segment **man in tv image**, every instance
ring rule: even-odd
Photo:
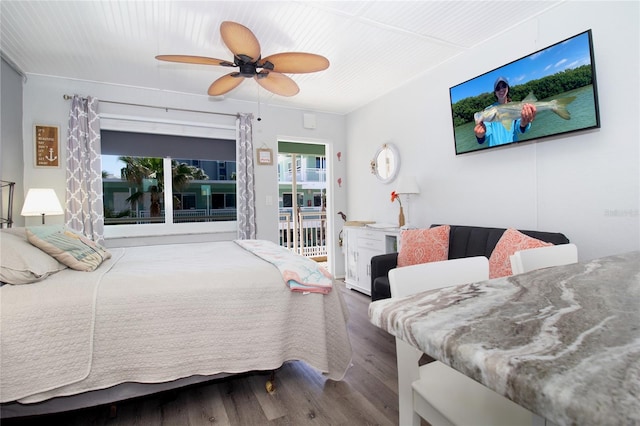
[[[490,147],[513,142],[518,140],[518,134],[523,134],[531,128],[531,122],[535,119],[536,113],[536,106],[530,103],[523,103],[521,110],[516,116],[512,115],[514,111],[508,111],[502,106],[507,104],[512,101],[509,96],[509,84],[507,79],[501,76],[497,78],[494,84],[494,93],[497,99],[495,103],[489,106],[483,111],[475,114],[476,125],[473,129],[478,143],[483,144],[487,142]]]

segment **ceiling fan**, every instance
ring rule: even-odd
[[[236,88],[244,79],[253,77],[263,88],[278,95],[289,97],[299,93],[299,86],[289,77],[284,73],[308,73],[320,71],[328,68],[330,62],[324,57],[316,54],[297,52],[280,53],[261,58],[261,50],[259,42],[251,30],[241,24],[230,21],[223,21],[220,27],[220,32],[224,43],[234,55],[233,62],[208,57],[184,55],[157,55],[156,59],[164,61],[233,67],[239,68],[239,70],[227,74],[217,79],[210,86],[207,93],[211,96],[217,96],[222,95]]]

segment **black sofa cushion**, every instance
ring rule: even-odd
[[[476,256],[484,256],[489,258],[506,228],[498,228],[471,226],[450,225],[449,254],[448,258],[453,259]],[[387,271],[396,267],[398,253],[389,253],[372,257],[371,262],[371,293],[372,301],[391,297]],[[557,245],[570,243],[569,239],[561,233],[524,230],[518,230],[531,237]],[[434,224],[430,227],[440,226],[440,224]]]

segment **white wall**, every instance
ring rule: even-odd
[[[581,260],[640,249],[640,140],[638,128],[640,86],[638,82],[639,48],[639,2],[583,2],[569,1],[504,33],[487,44],[474,49],[408,83],[403,87],[348,115],[347,120],[347,160],[348,217],[355,220],[397,221],[398,204],[389,202],[394,183],[382,184],[369,171],[369,163],[379,145],[393,141],[401,151],[401,174],[416,175],[422,194],[413,198],[410,212],[412,225],[427,226],[434,223],[504,227],[562,232],[578,245]],[[448,88],[579,33],[592,28],[602,128],[533,143],[456,156],[454,148]]]
[[[96,97],[103,100],[228,113],[246,112],[251,113],[257,118],[257,103],[212,100],[207,96],[196,96],[93,82],[33,75],[29,75],[24,87],[23,143],[24,147],[24,188],[43,186],[54,188],[62,202],[65,195],[65,173],[64,162],[59,169],[34,168],[33,124],[60,125],[61,142],[60,152],[62,158],[66,158],[66,140],[70,102],[62,98],[64,94]],[[342,220],[334,213],[346,209],[346,190],[338,187],[333,176],[344,176],[345,171],[344,162],[332,161],[336,156],[330,153],[345,151],[345,116],[315,112],[316,117],[316,129],[303,128],[303,113],[310,112],[269,106],[263,102],[260,108],[261,121],[253,120],[254,149],[265,146],[277,153],[277,139],[285,137],[289,140],[313,141],[327,143],[330,165],[328,198],[330,219],[336,222],[331,233],[335,257],[331,272],[344,270],[344,260],[340,249],[336,243]],[[277,241],[278,205],[277,162],[272,166],[256,165],[255,170],[257,225],[258,238]],[[123,106],[102,102],[99,109],[100,113],[153,117],[166,120],[215,123],[227,126],[235,126],[235,117]],[[63,217],[52,217],[47,221],[53,224],[63,224]],[[37,219],[27,218],[27,225],[37,224]],[[273,204],[267,206],[267,197],[271,197]],[[223,236],[227,239],[236,238],[234,234]],[[210,239],[219,239],[219,235],[209,235]],[[151,239],[141,239],[145,243],[150,243]]]

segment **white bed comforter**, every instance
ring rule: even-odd
[[[289,360],[302,360],[336,380],[342,379],[351,361],[351,348],[346,328],[347,312],[339,291],[333,291],[326,295],[294,293],[285,284],[277,268],[246,251],[233,242],[215,242],[111,249],[113,256],[94,272],[61,271],[38,283],[18,286],[5,285],[1,289],[1,317],[0,402],[18,401],[28,403],[105,388],[124,382],[158,383],[189,376],[276,369]]]

